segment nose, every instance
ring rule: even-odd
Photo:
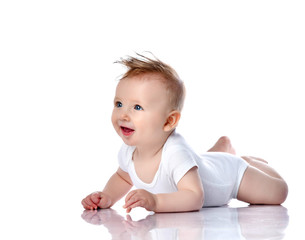
[[[130,121],[130,119],[127,109],[121,109],[122,112],[120,114],[120,120],[123,121]]]

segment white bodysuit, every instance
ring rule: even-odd
[[[135,147],[123,144],[118,154],[119,165],[122,170],[128,173],[135,187],[139,189],[144,189],[154,194],[161,193],[169,193],[178,191],[177,185],[181,178],[192,168],[197,166],[204,190],[204,203],[203,207],[214,206],[221,206],[227,204],[231,199],[236,198],[241,180],[245,171],[249,164],[241,158],[228,153],[218,152],[208,152],[201,155],[196,154],[188,145],[180,134],[173,132],[169,137],[164,146],[162,151],[162,155],[159,167],[151,183],[145,183],[137,176],[132,158]]]

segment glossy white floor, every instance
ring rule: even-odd
[[[295,213],[291,215],[288,209],[283,206],[248,206],[234,200],[230,205],[216,208],[205,208],[198,212],[176,213],[168,213],[156,214],[147,212],[139,209],[129,215],[126,215],[118,209],[113,209],[93,211],[84,211],[81,218],[91,226],[81,227],[93,230],[104,239],[162,239],[166,240],[171,239],[202,239],[206,240],[215,239],[245,239],[249,240],[262,239],[291,239],[294,237],[302,238],[303,234],[300,228],[296,232],[290,221],[296,224]]]
[[[31,197],[20,194],[19,206],[6,206],[1,215],[1,239],[101,239],[105,240],[116,239],[124,240],[137,239],[179,240],[200,239],[208,240],[213,239],[245,239],[249,240],[268,239],[304,239],[304,233],[302,220],[304,215],[304,208],[300,205],[295,207],[275,206],[251,206],[235,201],[231,202],[229,206],[214,208],[205,208],[198,212],[153,214],[140,208],[134,209],[130,215],[126,215],[120,202],[111,209],[92,211],[83,210],[79,202],[74,199],[72,194],[68,197],[69,189],[66,195],[51,196],[55,193],[51,189],[49,197],[43,192]]]
[[[232,207],[227,206],[215,208],[205,208],[198,212],[178,213],[150,214],[134,222],[130,216],[125,217],[121,214],[114,210],[86,211],[82,214],[82,218],[87,222],[91,224],[100,226],[101,236],[105,237],[107,230],[109,239],[143,239],[162,239],[166,240],[173,239],[203,239],[207,240],[214,239],[284,239],[289,222],[289,217],[287,209],[282,206],[262,206],[240,207]]]

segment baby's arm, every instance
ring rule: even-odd
[[[100,208],[108,208],[112,206],[120,199],[131,189],[132,185],[132,183],[128,174],[119,168],[111,177],[108,181],[103,191],[101,192],[95,192],[89,195],[81,201],[84,208],[89,210]]]
[[[145,208],[148,210],[158,212],[177,212],[192,211],[201,209],[203,205],[204,196],[202,184],[198,172],[197,167],[194,167],[186,173],[182,179],[177,183],[178,191],[173,193],[161,194],[152,194],[142,189],[131,191],[126,197],[124,206],[127,210],[127,212],[130,212],[132,208],[140,206]]]
[[[156,212],[175,212],[192,211],[201,209],[203,205],[204,200],[204,196],[203,187],[199,175],[197,167],[194,167],[186,173],[182,179],[177,183],[178,190],[177,192],[166,194],[157,194]]]

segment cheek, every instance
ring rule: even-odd
[[[150,118],[146,121],[149,122],[150,127],[154,129],[155,130],[160,129],[158,130],[162,130],[165,122],[164,118],[159,114],[152,114],[152,115],[147,117]]]
[[[117,117],[115,111],[113,111],[111,117],[111,121],[113,125],[114,127],[117,120]]]

